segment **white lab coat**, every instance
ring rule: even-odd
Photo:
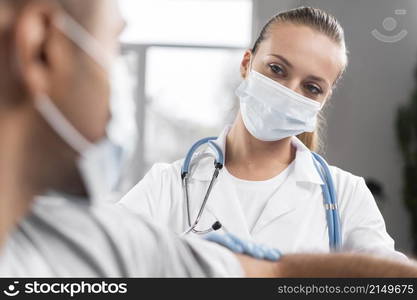
[[[293,138],[293,144],[297,149],[293,170],[274,196],[268,202],[252,230],[248,229],[244,214],[232,182],[221,172],[208,201],[206,208],[197,229],[202,230],[209,229],[217,219],[224,226],[220,231],[230,232],[242,238],[277,248],[284,253],[307,252],[329,252],[329,238],[321,186],[323,182],[316,169],[309,149],[298,138]],[[394,250],[394,242],[387,232],[383,218],[363,178],[358,177],[335,167],[331,167],[332,174],[337,194],[343,239],[343,251],[365,252],[392,258],[405,259],[404,255]],[[177,233],[183,233],[188,227],[185,199],[183,193],[180,173],[183,159],[172,164],[156,164],[136,187],[134,187],[119,203],[136,213],[146,215],[168,227]],[[194,170],[189,186],[190,204],[193,222],[202,202],[214,170],[212,157],[200,161]],[[216,141],[225,154],[225,141],[231,127],[227,127]]]

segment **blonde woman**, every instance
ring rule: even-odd
[[[211,149],[204,149],[200,154],[201,159],[193,166],[188,183],[188,203],[184,191],[181,170],[184,160],[168,164],[156,164],[144,178],[120,203],[136,213],[145,215],[169,227],[178,234],[206,233],[214,230],[233,234],[243,239],[277,248],[283,253],[306,252],[330,252],[332,247],[326,208],[323,204],[323,179],[317,169],[311,151],[316,151],[319,141],[317,132],[319,115],[323,107],[331,97],[334,87],[344,72],[348,62],[343,29],[335,18],[320,9],[303,7],[278,14],[267,23],[252,49],[245,52],[241,65],[242,84],[237,91],[241,107],[234,124],[226,127],[215,142],[225,158],[224,166],[220,171],[204,207],[204,199],[213,175],[213,158],[203,156]],[[329,167],[335,187],[337,203],[332,209],[336,208],[340,222],[341,250],[346,251],[364,252],[401,259],[406,257],[394,249],[394,241],[386,231],[384,220],[364,180],[336,167]]]

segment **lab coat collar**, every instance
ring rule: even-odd
[[[296,157],[294,163],[294,167],[291,175],[295,180],[297,182],[305,182],[315,184],[323,185],[324,183],[317,171],[310,150],[296,137],[292,137],[292,143],[296,150]],[[206,181],[210,181],[214,172],[213,159],[207,158],[200,161],[193,172],[192,177],[197,180]],[[222,132],[215,142],[221,149],[226,156],[226,140],[232,126],[228,125]],[[202,151],[204,152],[211,151],[210,148]]]
[[[293,175],[296,182],[306,182],[316,184],[323,185],[324,183],[322,179],[315,166],[313,157],[310,150],[296,137],[292,137],[292,144],[296,149],[296,158],[294,162],[294,171]]]

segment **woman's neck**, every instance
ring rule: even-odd
[[[273,142],[266,142],[258,140],[249,133],[244,124],[240,113],[227,137],[226,146],[226,166],[229,172],[236,177],[243,179],[257,181],[267,180],[276,176],[288,167],[295,158],[296,152],[291,142],[291,138],[288,138]]]

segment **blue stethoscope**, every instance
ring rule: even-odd
[[[181,170],[182,185],[184,192],[186,203],[187,216],[189,228],[183,234],[195,233],[198,234],[206,234],[210,232],[219,230],[223,225],[217,220],[208,230],[197,230],[196,228],[201,218],[212,190],[215,183],[221,170],[224,166],[225,158],[221,148],[214,142],[218,137],[209,137],[200,140],[193,145],[187,154]],[[190,169],[195,162],[193,162],[194,155],[200,147],[207,145],[214,153],[214,165],[215,169],[212,178],[197,216],[194,222],[191,221],[189,196],[188,189],[188,184],[190,177]],[[312,152],[313,160],[316,168],[320,176],[325,184],[321,185],[324,199],[324,205],[326,212],[326,217],[328,226],[329,242],[331,250],[340,250],[342,242],[340,219],[338,211],[337,197],[333,180],[327,162],[321,156],[316,153]],[[200,159],[205,156],[199,156]]]

